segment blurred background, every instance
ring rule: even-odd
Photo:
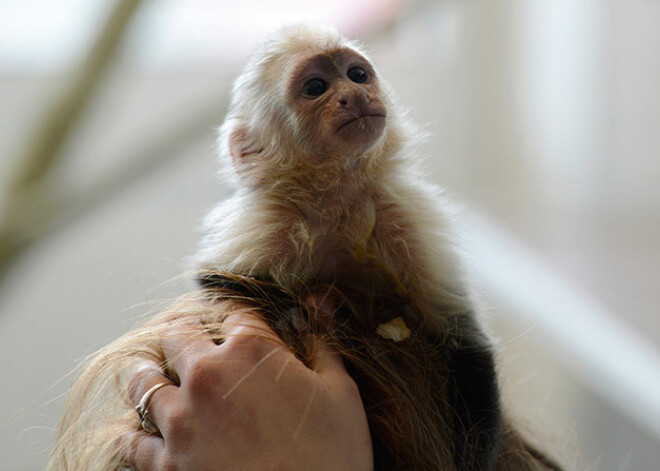
[[[0,0],[0,365],[0,471],[43,470],[73,368],[89,355],[192,286],[185,276],[187,258],[195,248],[200,217],[229,190],[215,176],[214,137],[226,110],[230,85],[251,49],[266,33],[286,23],[303,20],[336,25],[346,36],[363,39],[403,106],[428,137],[417,152],[426,159],[429,178],[445,188],[460,207],[459,233],[488,325],[497,340],[507,408],[533,440],[571,470],[657,470],[660,457],[660,325],[658,302],[660,269],[660,2],[649,0],[469,0],[218,1]]]

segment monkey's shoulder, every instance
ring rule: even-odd
[[[288,242],[282,235],[290,231],[295,221],[247,191],[239,191],[217,204],[207,215],[202,226],[202,238],[193,261],[198,268],[225,271],[247,275],[261,275],[267,273],[277,253],[283,252]]]
[[[445,290],[454,291],[460,279],[460,265],[453,250],[449,220],[442,202],[433,191],[423,187],[400,183],[378,186],[362,193],[360,197],[341,205],[323,198],[313,202],[299,201],[281,194],[275,195],[248,189],[239,191],[213,209],[206,219],[204,236],[196,257],[197,267],[272,279],[286,287],[315,280],[334,282],[341,280],[358,283],[368,279],[377,285],[411,296],[426,298],[440,297]]]

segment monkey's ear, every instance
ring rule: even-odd
[[[228,148],[232,161],[234,169],[241,179],[251,185],[256,185],[262,183],[263,177],[260,170],[264,167],[259,163],[263,149],[255,141],[251,135],[247,126],[244,123],[236,122],[228,134]]]
[[[237,124],[230,133],[228,142],[230,155],[231,155],[233,162],[236,167],[240,166],[243,163],[241,162],[248,154],[248,134],[247,127],[243,124]]]

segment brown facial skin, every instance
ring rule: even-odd
[[[364,153],[375,144],[382,135],[385,128],[387,110],[380,98],[380,91],[374,70],[366,59],[351,49],[340,48],[329,52],[305,57],[300,60],[290,79],[288,93],[291,107],[300,120],[307,139],[311,146],[310,151],[317,156],[335,155],[352,156]]]

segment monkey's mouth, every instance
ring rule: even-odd
[[[385,119],[386,115],[382,113],[366,113],[358,116],[353,116],[347,120],[342,123],[337,130],[338,133],[344,128],[349,125],[354,123],[364,127],[366,121]]]

